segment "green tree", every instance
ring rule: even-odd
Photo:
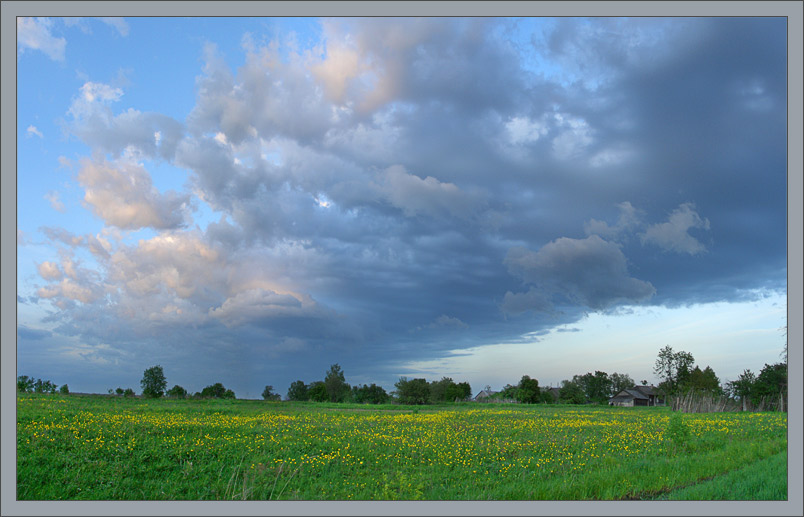
[[[269,401],[277,401],[281,400],[281,395],[273,392],[273,386],[267,385],[262,392],[262,396],[264,400]]]
[[[740,400],[744,411],[748,409],[748,403],[752,400],[752,396],[755,388],[756,376],[750,369],[745,369],[743,373],[734,381],[730,381],[726,383],[727,391],[730,396]]]
[[[308,387],[303,381],[299,380],[292,382],[287,393],[287,399],[293,401],[304,401],[309,400]]]
[[[689,378],[690,370],[694,363],[694,359],[691,353],[681,351],[677,352],[672,351],[674,350],[668,345],[660,350],[654,368],[654,373],[662,379],[658,387],[667,394],[674,395],[684,388]]]
[[[329,395],[326,386],[323,381],[314,381],[310,386],[308,390],[309,400],[317,402],[325,402],[329,400]]]
[[[518,396],[517,394],[519,388],[510,384],[506,384],[503,388],[498,394],[501,399],[506,400],[518,400]]]
[[[383,388],[373,383],[369,386],[365,384],[360,387],[356,386],[352,387],[352,394],[354,402],[365,404],[382,404],[388,401],[389,396]]]
[[[607,373],[600,371],[595,371],[595,374],[587,373],[581,376],[574,376],[573,381],[583,389],[586,399],[592,401],[600,403],[606,402],[611,395],[612,383]]]
[[[459,399],[462,400],[467,400],[471,398],[472,392],[471,386],[468,382],[464,381],[457,384]]]
[[[430,395],[430,401],[436,403],[450,400],[450,396],[455,395],[455,390],[450,390],[451,387],[456,386],[453,380],[448,377],[442,377],[442,379],[438,381],[433,381],[429,383]]]
[[[126,388],[123,392],[123,396],[126,397],[131,397],[135,396],[135,394],[134,390],[130,388]]]
[[[419,405],[427,404],[430,397],[430,390],[426,379],[420,378],[409,380],[405,377],[401,377],[395,385],[396,391],[396,396],[400,402],[404,404]]]
[[[469,399],[471,396],[471,386],[467,382],[455,383],[453,382],[448,385],[445,391],[444,400],[448,402],[463,401]]]
[[[609,378],[611,382],[611,387],[612,395],[615,395],[621,391],[635,386],[634,380],[627,374],[622,374],[615,372],[610,375]],[[647,384],[647,381],[644,382]]]
[[[578,383],[568,380],[563,380],[561,388],[559,390],[559,400],[563,403],[578,404],[582,404],[586,402],[586,400],[583,388]]]
[[[167,386],[167,384],[162,366],[156,365],[145,370],[141,381],[142,395],[147,398],[159,398],[163,396]]]
[[[59,392],[64,395],[70,394],[69,393],[69,388],[67,384],[65,384],[60,387]]]
[[[27,376],[19,376],[17,379],[17,390],[23,393],[33,392],[34,388],[34,379]]]
[[[752,394],[757,404],[763,399],[774,408],[781,396],[785,407],[787,406],[788,387],[787,366],[785,363],[777,363],[772,365],[766,364],[757,376],[754,386]]]
[[[200,397],[206,398],[236,399],[235,395],[233,391],[224,387],[221,383],[219,382],[212,385],[206,386],[200,393]]]
[[[521,403],[538,403],[541,398],[541,391],[540,391],[537,379],[533,379],[524,374],[517,386],[514,398]]]
[[[345,375],[338,363],[331,365],[331,366],[325,377],[324,382],[329,398],[329,402],[343,402],[350,392],[350,387],[345,381]]]
[[[173,387],[169,389],[166,393],[167,396],[179,399],[183,399],[187,397],[188,393],[186,389],[178,385],[174,385]]]
[[[721,395],[722,393],[719,380],[712,368],[708,366],[703,370],[696,366],[690,373],[684,387],[684,391],[694,391],[700,393],[705,393],[715,395]]]

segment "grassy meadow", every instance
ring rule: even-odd
[[[550,405],[484,405],[468,403],[439,406],[362,405],[221,400],[152,400],[98,396],[17,394],[17,500],[583,500],[686,499],[709,500],[757,499],[784,500],[787,496],[787,415],[783,413],[737,413],[679,414],[664,408],[626,408]]]

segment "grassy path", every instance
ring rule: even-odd
[[[656,500],[687,500],[710,501],[719,500],[723,501],[734,500],[787,500],[787,450],[766,458],[755,462],[740,469],[685,487],[673,490],[653,499]]]

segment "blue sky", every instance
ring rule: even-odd
[[[781,359],[786,321],[786,27],[784,18],[423,18],[126,18],[17,19],[18,118],[17,373],[67,383],[73,391],[103,392],[118,386],[136,388],[145,368],[160,363],[172,384],[195,391],[219,381],[242,397],[258,397],[266,383],[284,394],[293,380],[316,381],[337,361],[351,384],[376,382],[390,390],[400,376],[468,381],[476,392],[487,384],[497,389],[528,374],[546,385],[599,369],[657,382],[651,368],[663,345],[691,352],[701,367],[711,366],[723,382]]]

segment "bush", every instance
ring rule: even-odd
[[[287,393],[287,399],[293,401],[304,401],[309,400],[308,387],[302,380],[292,382]]]
[[[325,402],[329,400],[329,394],[323,381],[314,381],[310,386],[307,393],[308,393],[309,400],[317,402]]]
[[[200,393],[200,398],[211,398],[232,399],[236,399],[235,395],[233,391],[224,387],[221,383],[214,383],[216,384],[205,387]]]
[[[671,440],[676,447],[686,447],[686,446],[691,435],[691,431],[688,425],[683,421],[681,413],[673,412],[670,417],[668,426],[665,431],[665,436]]]
[[[422,405],[428,403],[430,396],[430,389],[426,380],[422,378],[409,380],[402,376],[395,385],[396,389],[396,395],[399,401],[404,404]]]
[[[352,389],[353,400],[357,403],[376,404],[383,404],[388,400],[389,396],[383,388],[373,383],[369,386],[365,384],[361,387],[354,386]]]
[[[171,389],[166,392],[167,396],[182,399],[186,398],[188,393],[184,388],[178,385],[174,385]]]
[[[263,399],[267,401],[277,401],[281,400],[281,395],[273,393],[273,386],[267,385],[262,393]]]

